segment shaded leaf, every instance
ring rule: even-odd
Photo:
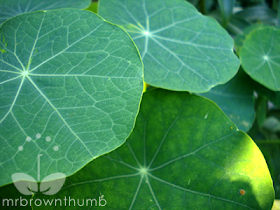
[[[235,6],[235,0],[218,0],[219,6],[223,19],[224,26],[226,26],[228,21],[232,14],[234,6]]]
[[[276,91],[271,91],[271,90],[256,82],[254,85],[255,90],[263,97],[264,97],[268,100],[269,100],[276,106],[280,108],[280,93],[279,91],[275,92]]]
[[[258,5],[247,8],[235,14],[237,16],[251,23],[259,23],[261,22],[265,24],[276,25],[277,23],[277,11],[271,9],[265,4],[260,4],[262,5]]]
[[[210,99],[216,103],[222,110],[236,125],[238,129],[242,130],[246,132],[250,129],[254,121],[255,116],[254,105],[253,88],[250,81],[251,79],[243,72],[239,72],[234,78],[225,84],[215,87],[208,92],[199,94]]]
[[[267,116],[267,111],[268,107],[267,103],[268,103],[265,97],[262,97],[261,95],[257,97],[256,104],[256,118],[259,128],[261,128],[263,124],[264,123]]]
[[[255,142],[257,143],[257,144],[263,153],[269,168],[273,181],[273,183],[275,191],[275,197],[276,199],[280,199],[280,167],[279,163],[280,157],[280,140],[260,140]]]
[[[243,19],[238,17],[233,14],[228,21],[228,22],[225,28],[233,38],[234,37],[237,35],[242,34],[245,29],[249,26],[250,26],[250,23],[249,23]],[[219,10],[216,10],[212,12],[208,15],[214,18],[215,18],[221,25],[223,20],[221,14]]]

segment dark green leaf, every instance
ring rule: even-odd
[[[255,115],[254,107],[253,88],[251,84],[250,79],[245,73],[239,72],[234,78],[224,85],[220,85],[208,91],[210,92],[199,94],[210,99],[216,103],[222,110],[237,126],[241,130],[247,132],[253,124]]]
[[[258,114],[256,114],[258,126],[261,128],[263,124],[264,123],[267,116],[267,99],[264,97],[260,95],[261,96],[258,96],[256,103],[256,113]]]
[[[275,25],[277,24],[277,13],[276,11],[269,8],[268,7],[266,4],[263,4],[259,5],[247,8],[235,14],[237,16],[244,19],[248,22],[253,23],[259,23],[261,22],[266,24]]]
[[[228,21],[232,14],[234,6],[235,6],[235,0],[218,0],[219,6],[223,19],[223,23],[225,23],[222,25],[226,26]]]
[[[254,86],[255,89],[258,93],[259,94],[266,98],[266,99],[271,101],[274,105],[280,108],[280,92],[278,91],[279,92],[272,91],[269,89],[263,86],[258,83],[255,83]]]
[[[224,115],[214,103],[201,97],[184,93],[159,90],[145,92],[141,105],[141,109],[133,132],[125,144],[116,150],[93,161],[80,171],[71,177],[67,178],[66,183],[60,192],[53,196],[34,195],[33,199],[62,199],[67,198],[80,199],[94,198],[98,199],[100,195],[107,200],[107,206],[99,208],[114,210],[127,209],[144,210],[148,209],[159,210],[187,209],[191,210],[204,209],[202,210],[213,209],[237,210],[246,209],[270,210],[273,204],[274,196],[271,178],[265,161],[261,152],[252,140],[243,131],[238,131],[234,124]],[[3,197],[8,197],[15,186],[10,186],[1,190]],[[56,206],[48,207],[42,206],[38,209],[56,209]],[[78,209],[82,207],[72,205],[72,209]],[[32,208],[37,209],[34,203]],[[19,197],[17,194],[11,196]]]
[[[257,144],[263,153],[269,168],[273,181],[275,192],[275,197],[276,199],[280,199],[280,167],[279,163],[280,157],[280,140],[271,141],[267,140],[262,140],[264,141],[256,141]]]

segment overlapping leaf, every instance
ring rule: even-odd
[[[200,95],[204,96],[210,99],[217,104],[228,117],[234,122],[238,129],[242,130],[246,132],[250,129],[254,121],[255,116],[254,105],[253,89],[250,78],[243,72],[239,72],[234,78],[225,84],[216,87],[205,93],[201,93]]]
[[[109,21],[122,26],[125,30],[129,32],[140,51],[144,64],[145,80],[149,85],[175,90],[185,90],[193,92],[206,92],[212,87],[227,82],[238,71],[239,61],[232,51],[233,45],[232,39],[222,27],[213,19],[202,15],[189,3],[183,0],[155,0],[151,1],[141,0],[142,1],[134,0],[129,1],[125,0],[101,0],[99,7],[99,14]]]
[[[133,128],[138,110],[143,88],[143,66],[138,51],[130,37],[120,28],[107,22],[91,12],[74,9],[61,9],[50,11],[26,13],[10,19],[1,26],[0,31],[0,141],[1,148],[0,163],[0,185],[11,183],[11,175],[16,172],[25,173],[35,178],[41,169],[41,179],[52,173],[62,172],[69,175],[80,169],[91,160],[120,146],[128,136]],[[37,155],[41,155],[41,168],[37,167]]]
[[[6,20],[12,17],[23,13],[41,10],[46,10],[64,8],[73,8],[82,9],[88,7],[90,4],[90,0],[78,0],[80,1],[74,0],[0,0],[0,25]]]
[[[239,54],[242,66],[245,71],[255,80],[266,87],[274,91],[279,91],[280,89],[280,30],[273,27],[263,27],[254,30],[246,37]]]
[[[63,207],[69,205],[69,199],[72,199],[71,209],[81,209],[77,202],[81,205],[84,200],[84,208],[99,208],[99,198],[104,198],[107,202],[106,206],[100,206],[100,209],[118,210],[123,209],[152,209],[156,210],[187,209],[191,210],[198,209],[219,209],[236,210],[247,209],[270,210],[274,199],[274,193],[271,178],[265,161],[260,151],[253,141],[244,133],[237,130],[236,126],[221,112],[217,106],[208,100],[198,96],[183,93],[160,90],[154,90],[144,94],[139,115],[136,122],[135,128],[126,143],[116,150],[91,162],[83,169],[67,179],[65,185],[59,193],[53,196],[34,195],[33,200],[53,200],[52,206],[40,206],[39,209],[57,209],[54,205],[54,199],[62,199]],[[11,185],[3,190],[2,197],[9,197],[15,186]],[[86,199],[96,199],[97,203],[93,202],[94,207],[86,206]],[[72,205],[74,199],[76,206]],[[19,197],[17,194],[11,197]],[[67,199],[65,205],[63,199]],[[34,209],[38,208],[33,204]],[[101,204],[105,204],[104,200]]]

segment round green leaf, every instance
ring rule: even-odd
[[[268,27],[262,28],[254,30],[247,36],[239,53],[242,66],[246,73],[247,73],[255,80],[270,89],[274,91],[279,91],[280,89],[280,35],[280,30],[273,27]]]
[[[248,26],[244,28],[243,27],[242,33],[235,37],[234,41],[235,49],[236,52],[238,56],[239,54],[241,49],[242,49],[244,41],[246,40],[247,36],[249,36],[250,35],[252,31],[263,28],[269,27],[271,26],[260,24],[256,24]]]
[[[51,173],[61,172],[67,175],[72,174],[93,159],[118,147],[126,140],[133,128],[138,111],[143,88],[143,66],[138,51],[130,37],[120,28],[107,22],[92,12],[73,9],[62,9],[50,11],[26,13],[10,19],[3,24],[0,29],[0,46],[2,50],[0,54],[0,142],[1,146],[0,167],[1,174],[0,185],[11,183],[11,174],[18,172],[26,173],[33,177],[37,177],[37,173],[40,169],[42,178]],[[37,156],[41,154],[41,168],[37,168]]]
[[[143,209],[163,210],[182,209],[195,210],[199,209],[208,210],[214,209],[237,210],[246,209],[271,210],[274,198],[274,193],[271,178],[263,155],[253,141],[243,131],[238,131],[236,127],[220,110],[213,102],[198,96],[185,93],[167,91],[158,89],[145,93],[141,104],[141,108],[133,132],[124,145],[112,152],[93,161],[75,175],[66,179],[66,183],[59,193],[52,197],[37,195],[32,199],[58,199],[71,198],[81,203],[81,199],[96,198],[98,202],[100,196],[107,200],[107,205],[101,208],[114,210],[127,209]],[[42,209],[54,209],[58,207],[48,207]]]
[[[153,86],[174,90],[185,90],[193,92],[206,92],[212,87],[227,82],[238,71],[239,61],[233,52],[233,40],[223,28],[212,18],[201,15],[191,4],[183,0],[152,0],[154,1],[138,0],[101,0],[99,6],[99,14],[109,21],[122,26],[131,36],[135,42],[141,54],[145,69],[145,82]]]
[[[74,0],[0,0],[0,25],[6,20],[14,16],[19,15],[23,13],[41,10],[47,10],[65,8],[73,8],[82,9],[87,8],[90,4],[91,0],[78,0],[80,1]]]

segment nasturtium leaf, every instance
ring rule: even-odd
[[[280,89],[280,30],[273,27],[267,27],[254,30],[247,36],[243,44],[239,54],[242,66],[246,73],[247,73],[255,80],[261,84],[274,91],[279,91]]]
[[[107,200],[107,204],[103,209],[119,210],[124,209],[149,209],[160,210],[183,209],[194,210],[201,209],[205,210],[216,209],[237,210],[246,209],[271,210],[274,198],[274,193],[271,178],[263,155],[253,141],[243,131],[238,131],[236,127],[220,109],[212,102],[202,97],[183,92],[174,92],[158,89],[144,93],[139,114],[137,118],[135,128],[125,144],[116,150],[93,161],[72,176],[67,178],[64,186],[56,195],[48,197],[39,195],[32,196],[33,200],[40,199],[67,199],[67,206],[70,198],[76,200],[76,208],[72,205],[72,209],[79,209],[77,198],[81,204],[83,199],[96,198],[98,204],[99,196]],[[56,209],[55,205],[45,207],[40,205],[39,209]],[[2,193],[2,197],[8,197],[8,194]],[[11,184],[10,191],[15,188]],[[6,187],[4,192],[10,190]],[[37,208],[33,203],[33,208]]]
[[[99,14],[106,19],[123,27],[131,35],[139,50],[144,64],[145,82],[153,86],[180,91],[185,90],[193,92],[205,92],[214,86],[225,83],[234,76],[238,69],[239,61],[233,52],[233,40],[228,34],[214,19],[202,15],[189,3],[183,0],[155,0],[151,1],[141,0],[100,0],[99,7]]]
[[[246,132],[250,129],[254,121],[255,115],[254,106],[255,100],[254,102],[253,92],[254,90],[250,81],[253,81],[244,72],[240,71],[234,78],[225,84],[216,86],[208,92],[199,94],[210,99],[217,104],[228,117],[234,122],[238,129],[242,130]]]
[[[14,16],[19,15],[23,13],[41,10],[47,10],[65,8],[73,8],[82,9],[87,8],[90,4],[91,0],[38,0],[0,0],[0,25],[6,20]]]
[[[246,37],[250,35],[252,31],[265,28],[271,26],[260,24],[253,24],[255,25],[250,25],[244,28],[243,27],[242,33],[235,37],[234,42],[235,48],[235,52],[236,52],[238,56],[243,46],[243,44],[246,39]]]
[[[92,12],[75,9],[60,9],[27,13],[11,18],[0,27],[0,46],[2,50],[0,54],[0,143],[1,147],[0,164],[0,185],[11,183],[11,175],[17,172],[26,173],[34,178],[41,169],[41,179],[52,173],[60,172],[67,175],[71,175],[93,159],[118,147],[123,143],[132,131],[138,111],[143,89],[143,65],[138,51],[128,34],[117,26],[107,22]],[[40,167],[36,167],[40,157]]]

